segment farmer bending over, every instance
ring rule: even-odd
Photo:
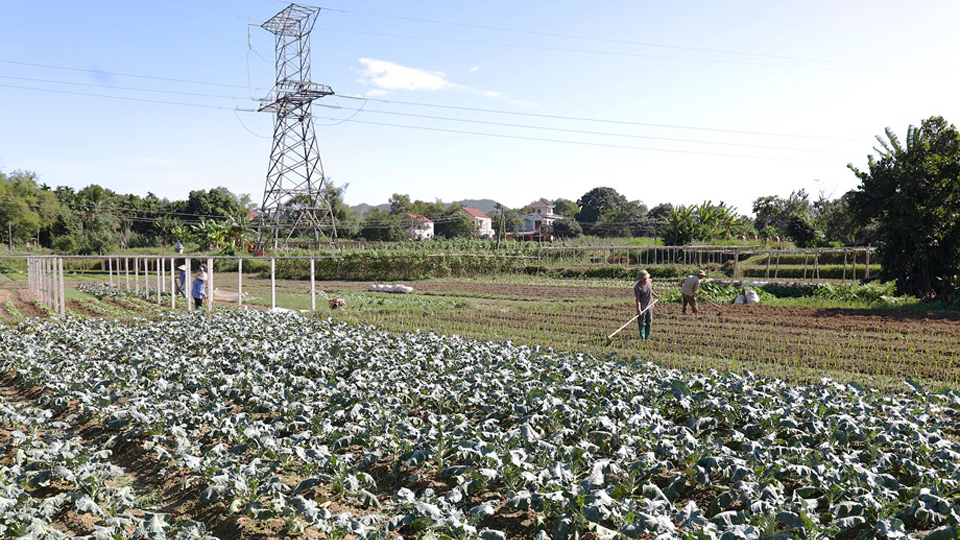
[[[698,305],[696,297],[701,281],[706,275],[704,271],[700,270],[697,274],[686,277],[681,283],[681,290],[683,306],[682,313],[686,315],[687,305],[690,304],[694,315],[698,315]]]
[[[660,296],[653,292],[651,279],[649,273],[645,270],[640,270],[637,282],[634,287],[638,318],[638,323],[641,339],[648,340],[650,335],[653,312],[652,302],[654,298],[659,300]]]

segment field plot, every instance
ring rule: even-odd
[[[742,538],[870,535],[901,539],[906,533],[949,538],[960,521],[959,392],[889,394],[829,381],[803,387],[752,375],[686,374],[644,363],[422,333],[386,334],[366,327],[291,315],[233,311],[214,316],[177,314],[154,321],[28,320],[17,329],[0,329],[0,367],[5,372],[0,437],[0,535],[36,538],[91,535],[95,538],[347,538],[530,538],[562,540],[590,536]]]
[[[583,351],[599,355],[615,353],[622,358],[638,357],[669,367],[696,370],[752,370],[760,375],[777,377],[796,382],[816,382],[825,374],[842,381],[856,381],[886,389],[901,390],[905,379],[914,379],[933,388],[960,387],[960,313],[774,305],[745,306],[701,304],[701,316],[683,315],[678,304],[657,304],[651,341],[639,342],[636,326],[629,326],[608,346],[605,337],[633,315],[630,284],[612,282],[601,286],[589,281],[569,285],[561,281],[520,283],[453,280],[435,280],[415,283],[418,293],[412,296],[456,301],[431,308],[404,306],[403,299],[389,298],[385,306],[370,305],[368,298],[376,293],[351,293],[364,299],[364,305],[329,314],[340,320],[375,324],[390,331],[433,330],[487,340],[508,340],[529,345]],[[324,283],[328,290],[361,291],[366,283]]]

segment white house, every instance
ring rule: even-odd
[[[413,214],[408,214],[408,219],[404,219],[404,231],[414,239],[418,240],[425,239],[429,239],[434,237],[434,222],[425,216]]]
[[[555,206],[544,199],[540,199],[530,205],[531,212],[523,216],[525,233],[539,233],[544,224],[548,225],[564,217],[553,212]]]
[[[473,222],[480,236],[485,237],[493,237],[495,233],[492,227],[492,219],[480,210],[468,207],[462,207],[459,209],[469,215]]]

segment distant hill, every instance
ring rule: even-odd
[[[365,203],[361,203],[350,208],[358,211],[362,216],[366,214],[368,210],[375,208],[380,210],[389,211],[390,207],[388,203],[377,205],[370,205]]]
[[[493,211],[498,202],[490,199],[481,199],[477,200],[467,199],[459,202],[461,205],[478,209],[487,214]]]
[[[478,209],[487,214],[493,211],[495,207],[498,203],[491,199],[467,199],[459,201],[460,205]],[[372,205],[365,203],[361,203],[351,207],[351,208],[360,212],[361,216],[371,209],[375,208],[380,210],[389,211],[390,205],[387,203],[376,205]]]

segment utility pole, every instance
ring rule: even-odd
[[[500,212],[500,224],[498,232],[497,243],[496,250],[499,251],[501,242],[501,239],[504,234],[503,228],[504,226],[504,209],[502,205],[498,203],[497,206]]]
[[[329,240],[335,240],[337,235],[332,209],[325,188],[326,183],[311,115],[311,103],[315,100],[335,93],[329,86],[310,82],[309,36],[321,8],[295,4],[291,4],[260,26],[276,36],[276,83],[270,94],[262,99],[258,112],[274,112],[274,134],[262,205],[260,210],[257,240],[258,250],[262,251],[264,244],[272,239],[276,250],[281,238],[284,246],[297,234],[312,236],[316,248],[328,238],[323,229],[329,229]]]

